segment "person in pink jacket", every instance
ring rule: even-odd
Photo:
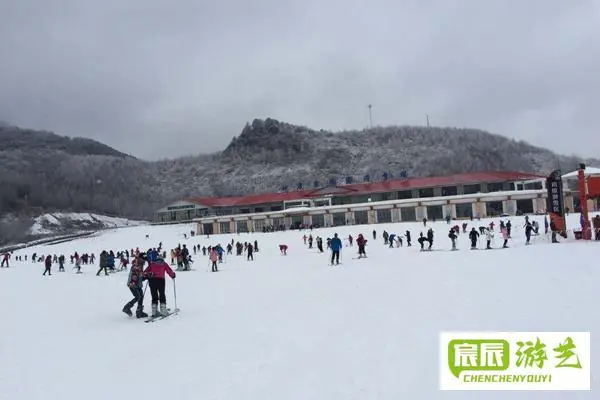
[[[158,252],[154,251],[148,253],[148,259],[149,265],[144,271],[144,277],[147,278],[150,289],[152,301],[152,317],[155,317],[168,315],[168,311],[166,306],[165,283],[165,275],[167,274],[174,280],[176,276],[175,273],[165,261],[159,257]],[[160,300],[160,313],[158,310],[158,304]]]
[[[217,248],[213,248],[210,253],[209,258],[212,263],[212,272],[218,272],[218,268],[217,265],[219,258],[219,254],[216,249]]]
[[[501,233],[504,240],[503,247],[503,248],[507,248],[508,247],[507,245],[509,237],[508,230],[506,227],[502,227],[501,229]]]

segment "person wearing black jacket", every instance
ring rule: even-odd
[[[469,236],[471,243],[471,249],[477,249],[477,243],[480,235],[474,227],[473,227],[471,231],[469,232]]]

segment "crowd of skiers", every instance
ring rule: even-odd
[[[451,250],[457,250],[457,241],[461,233],[468,236],[470,243],[470,248],[474,250],[479,248],[480,237],[485,239],[485,249],[491,249],[495,238],[495,229],[496,225],[493,221],[487,226],[472,227],[468,230],[469,224],[465,221],[462,226],[456,225],[451,227],[448,236],[451,242]],[[384,245],[390,248],[402,247],[406,241],[406,247],[412,247],[412,236],[410,231],[406,230],[403,236],[395,233],[389,233],[384,229],[382,236]],[[339,265],[340,252],[344,246],[337,233],[333,237],[326,239],[326,248],[331,251],[331,264]],[[432,228],[427,226],[426,218],[423,222],[424,226],[428,228],[425,234],[421,231],[417,240],[420,246],[420,251],[431,251],[434,243],[434,232]],[[525,222],[523,226],[526,240],[525,244],[530,246],[532,237],[539,235],[540,228],[537,221],[530,221],[528,216],[525,216]],[[345,239],[346,247],[353,247],[355,241],[358,248],[358,258],[367,257],[365,248],[367,241],[362,234],[358,234],[356,241],[351,234]],[[499,230],[502,241],[502,248],[507,248],[512,231],[512,224],[510,220],[506,221],[500,220],[499,225]],[[323,246],[323,239],[319,236],[314,237],[312,233],[303,235],[302,240],[309,250],[314,246],[322,254],[325,250]],[[545,218],[545,234],[552,233],[552,243],[558,243],[556,227]],[[598,224],[597,240],[600,240],[600,215],[593,220]],[[278,246],[283,256],[287,254],[288,246],[283,244]],[[372,233],[373,241],[377,240],[377,231],[373,229]]]

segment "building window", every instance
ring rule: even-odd
[[[270,211],[281,211],[283,210],[283,206],[271,206]]]
[[[457,187],[455,186],[449,186],[447,187],[442,187],[442,188],[441,192],[442,196],[456,196],[458,193]]]
[[[248,232],[248,228],[246,219],[241,221],[236,221],[236,226],[238,234],[239,233],[243,233]]]
[[[231,233],[230,230],[230,222],[220,222],[220,233],[222,234],[226,234]]]
[[[377,223],[390,223],[392,222],[391,209],[379,209],[381,210],[377,210]]]
[[[264,208],[262,207],[255,207],[255,213],[260,213],[264,212]]]
[[[419,189],[419,197],[422,198],[434,197],[434,192],[433,188],[426,188],[424,189]]]
[[[177,213],[175,211],[171,211],[173,212],[170,212],[170,217],[171,221],[176,221],[177,219]]]
[[[477,184],[473,184],[471,185],[465,185],[464,188],[464,194],[471,194],[480,193],[481,191],[481,185]]]
[[[533,183],[528,183],[524,185],[524,189],[527,190],[538,190],[542,189],[542,182],[531,182]]]
[[[410,190],[406,190],[404,191],[400,191],[397,193],[398,199],[411,199],[412,197],[412,191]]]
[[[488,183],[487,186],[488,192],[499,192],[504,190],[504,184],[500,182],[501,183],[498,182],[494,183]]]

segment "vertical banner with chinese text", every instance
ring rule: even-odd
[[[555,170],[546,178],[547,196],[547,211],[552,222],[554,222],[555,230],[562,233],[566,232],[566,225],[564,209],[564,200],[562,178],[561,170]]]

